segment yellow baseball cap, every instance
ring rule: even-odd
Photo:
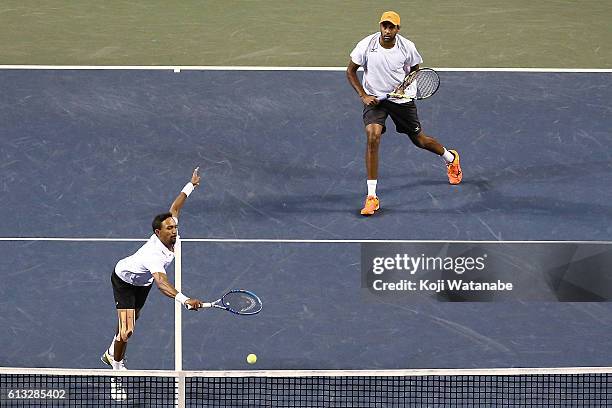
[[[382,14],[380,21],[380,23],[387,21],[392,23],[397,26],[401,25],[400,24],[400,18],[399,14],[393,11],[387,11]]]

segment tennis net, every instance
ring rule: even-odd
[[[118,373],[107,370],[87,370],[0,368],[0,407],[80,407],[84,406],[151,407],[335,407],[359,408],[366,407],[612,407],[612,367],[606,368],[558,368],[439,370],[382,370],[296,371],[292,370],[266,371],[130,371]]]

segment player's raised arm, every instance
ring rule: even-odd
[[[196,167],[193,172],[190,182],[188,182],[173,202],[169,210],[174,218],[178,218],[179,214],[184,203],[186,199],[196,187],[198,187],[200,183],[199,168],[200,167]]]

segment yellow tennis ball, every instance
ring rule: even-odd
[[[256,354],[252,354],[252,353],[248,355],[246,359],[248,364],[255,364],[257,360],[257,358]]]

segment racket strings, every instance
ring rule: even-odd
[[[439,76],[433,71],[429,70],[418,71],[414,80],[417,85],[417,98],[420,99],[426,98],[434,94],[437,90],[440,84]]]
[[[250,313],[260,309],[261,305],[260,301],[255,297],[247,293],[241,292],[233,292],[225,295],[222,300],[223,304],[227,307],[236,312],[241,313]]]

